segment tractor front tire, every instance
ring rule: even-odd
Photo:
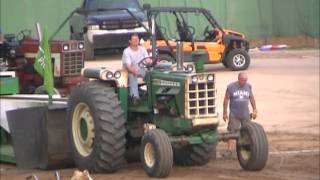
[[[262,169],[265,167],[268,157],[268,142],[267,137],[263,128],[261,125],[254,122],[250,122],[243,125],[240,130],[240,136],[237,141],[237,149],[236,147],[237,155],[238,159],[241,166],[244,170],[253,171],[257,171]]]
[[[250,57],[246,50],[242,49],[232,49],[228,54],[226,58],[226,67],[231,68],[231,70],[236,71],[246,70],[249,67],[250,63]]]
[[[92,81],[81,84],[74,89],[69,97],[67,114],[68,120],[68,133],[72,149],[72,156],[77,167],[82,170],[88,170],[91,172],[105,172],[110,173],[122,168],[125,163],[126,138],[125,137],[126,132],[124,116],[117,96],[114,91],[114,89],[96,81]]]
[[[216,157],[216,143],[202,143],[204,144],[188,145],[187,145],[180,147],[174,149],[174,160],[177,165],[186,166],[201,166],[207,164],[211,159],[215,159]]]
[[[148,175],[150,177],[161,178],[166,177],[170,174],[173,164],[173,153],[171,144],[170,140],[168,136],[163,130],[159,129],[153,129],[155,130],[150,130],[145,133],[142,139],[141,147],[140,152],[140,157],[145,171]]]

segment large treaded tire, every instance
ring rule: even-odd
[[[143,165],[145,172],[151,177],[161,178],[166,177],[170,174],[173,164],[173,155],[172,148],[170,140],[168,136],[163,130],[159,129],[153,129],[155,130],[150,130],[145,133],[142,139],[140,154],[141,161]]]
[[[241,166],[244,170],[253,171],[257,171],[262,169],[265,167],[268,157],[268,142],[267,137],[263,128],[261,125],[254,122],[250,122],[243,125],[240,130],[240,137],[237,142],[237,155],[239,162]]]
[[[226,64],[228,68],[231,68],[231,70],[236,71],[246,70],[249,67],[250,63],[250,57],[247,51],[243,49],[232,49],[227,55],[226,60]]]
[[[114,89],[96,81],[90,81],[92,82],[87,82],[80,85],[73,90],[69,98],[68,105],[68,111],[67,115],[68,119],[68,126],[70,140],[72,148],[72,156],[77,167],[82,170],[88,170],[91,172],[104,172],[111,173],[123,167],[126,162],[124,157],[126,141],[125,134],[126,134],[125,121],[121,107],[116,94],[115,95]],[[93,120],[94,128],[94,136],[93,140],[92,151],[85,156],[81,154],[76,145],[73,121],[78,118],[73,118],[75,109],[80,104],[88,107]]]
[[[201,144],[193,145],[188,145],[180,147],[175,148],[174,151],[174,160],[175,164],[183,166],[201,166],[206,164],[212,159],[216,159],[216,143],[205,143]]]

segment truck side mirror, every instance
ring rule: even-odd
[[[143,10],[149,10],[151,7],[151,5],[147,3],[148,4],[143,4]]]

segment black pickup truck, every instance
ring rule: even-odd
[[[70,29],[71,39],[81,40],[85,40],[86,55],[86,59],[94,59],[94,50],[99,49],[122,48],[127,46],[129,38],[131,33],[136,33],[142,38],[149,36],[145,30],[138,21],[142,22],[148,28],[148,22],[146,16],[137,0],[84,0],[80,9],[87,13],[76,13],[71,17],[69,21],[70,25]],[[119,9],[128,9],[138,20],[131,16],[128,11]],[[99,9],[108,9],[108,11],[99,11]]]

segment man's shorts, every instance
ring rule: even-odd
[[[251,121],[250,120],[249,118],[242,119],[244,118],[238,118],[234,117],[231,113],[229,116],[229,120],[227,130],[232,132],[236,130],[239,130],[241,126],[242,125]]]

